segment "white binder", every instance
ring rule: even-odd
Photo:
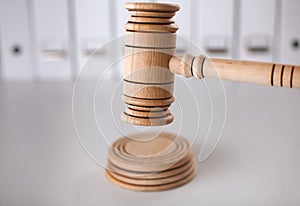
[[[3,79],[32,79],[34,74],[33,59],[32,52],[32,40],[30,34],[30,18],[28,8],[28,1],[24,0],[2,0],[0,3],[0,46],[1,58],[0,62],[1,66],[0,71]]]
[[[276,0],[263,0],[265,1],[257,0],[241,0],[241,13],[240,11],[241,18],[240,23],[241,27],[240,32],[240,59],[251,60],[272,61],[273,57],[273,53],[272,52],[274,45],[275,16],[279,14],[275,13],[276,4]]]
[[[33,8],[35,19],[34,23],[36,35],[37,66],[38,68],[37,72],[38,78],[43,79],[71,79],[76,72],[76,65],[72,64],[73,63],[72,58],[74,58],[73,49],[71,52],[72,39],[70,39],[71,34],[70,31],[70,23],[73,17],[70,12],[68,2],[68,0],[55,0],[47,1],[33,0]]]

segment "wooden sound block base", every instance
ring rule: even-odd
[[[111,176],[109,172],[106,172],[106,175],[108,179],[119,186],[124,188],[127,189],[139,191],[156,191],[167,190],[175,188],[183,185],[189,182],[195,177],[196,173],[195,169],[190,175],[185,178],[175,182],[170,182],[169,184],[151,185],[150,186],[144,185],[139,185],[131,184],[124,182],[121,181]]]
[[[106,172],[108,179],[121,187],[133,190],[144,191],[155,191],[171,189],[182,185],[192,180],[196,173],[196,167],[192,148],[188,141],[174,134],[168,133],[162,133],[158,134],[152,133],[143,133],[134,135],[129,138],[127,137],[123,137],[114,142],[108,153],[108,162]]]

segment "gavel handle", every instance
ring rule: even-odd
[[[182,57],[172,56],[169,62],[169,68],[171,72],[182,75],[186,77],[190,77],[193,76],[199,79],[206,77],[213,78],[218,78],[224,80],[228,80],[240,82],[245,82],[249,83],[283,87],[292,88],[300,88],[300,66],[286,65],[260,62],[248,61],[232,60],[228,59],[208,58],[201,55],[196,57],[189,54]]]

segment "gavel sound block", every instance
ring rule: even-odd
[[[131,138],[123,137],[114,142],[108,153],[108,162],[106,171],[106,175],[110,180],[118,185],[127,189],[142,191],[153,191],[164,190],[174,188],[185,184],[193,179],[196,173],[195,161],[192,148],[188,141],[174,134],[168,133],[162,133],[158,135],[151,133],[145,133],[132,136]],[[137,138],[142,141],[133,140]]]
[[[300,88],[300,66],[286,65],[279,64],[223,59],[208,58],[201,55],[196,57],[189,54],[179,57],[175,56],[177,26],[172,18],[179,9],[179,5],[171,4],[149,3],[127,3],[126,6],[131,16],[126,26],[125,57],[123,100],[127,106],[122,117],[125,122],[136,125],[149,126],[156,126],[168,124],[173,121],[173,117],[169,110],[170,105],[173,104],[174,74],[179,74],[189,78],[193,76],[199,79],[206,77],[213,78],[258,84],[291,88]]]

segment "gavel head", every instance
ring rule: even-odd
[[[169,70],[169,60],[175,54],[176,44],[176,32],[179,28],[174,22],[172,18],[179,9],[179,6],[174,4],[154,3],[127,3],[125,7],[129,12],[131,16],[126,25],[125,50],[125,64],[124,71],[123,94],[122,98],[126,105],[126,109],[122,115],[122,120],[131,124],[145,126],[157,126],[171,123],[174,119],[169,110],[170,105],[174,102],[173,92],[174,86],[174,75]]]

